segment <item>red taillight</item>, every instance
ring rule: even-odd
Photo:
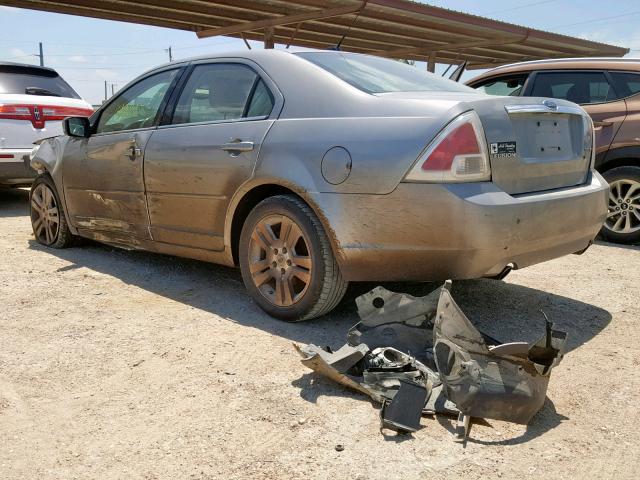
[[[481,152],[472,123],[464,123],[448,134],[431,153],[422,165],[422,170],[449,170],[455,157],[459,155],[476,154],[481,154]]]
[[[89,117],[94,111],[89,108],[61,106],[43,105],[15,104],[0,104],[0,119],[25,120],[30,121],[35,129],[43,129],[46,121],[62,120],[67,117],[74,116],[78,116]]]
[[[89,117],[93,113],[92,109],[74,107],[54,106],[42,106],[42,112],[44,116],[45,120],[62,120],[67,117],[77,116],[82,117]]]
[[[436,136],[405,177],[405,181],[426,182],[461,182],[488,181],[491,177],[490,165],[481,121],[475,112],[470,111],[458,116],[452,121]]]
[[[25,120],[30,120],[32,116],[32,112],[29,106],[25,105],[7,104],[0,104],[0,118],[10,119]]]

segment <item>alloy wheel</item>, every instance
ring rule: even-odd
[[[627,179],[620,179],[610,183],[608,214],[605,223],[605,227],[613,232],[621,234],[628,234],[636,232],[640,230],[640,183],[636,181]]]
[[[302,230],[292,219],[284,215],[270,215],[257,222],[252,232],[248,250],[249,258],[249,269],[254,284],[262,295],[272,304],[281,307],[285,307],[293,305],[303,297],[307,290],[311,281],[312,267],[312,260],[310,254],[310,244]]]
[[[53,191],[44,183],[40,183],[34,188],[31,198],[31,218],[34,234],[39,242],[46,245],[51,245],[57,240],[59,231],[60,222],[58,205]]]

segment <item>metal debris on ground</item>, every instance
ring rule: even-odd
[[[554,329],[547,316],[544,336],[532,344],[524,342],[502,343],[478,331],[464,314],[451,295],[452,281],[447,281],[442,287],[423,297],[397,293],[378,287],[356,299],[360,322],[349,330],[346,344],[336,351],[314,345],[294,346],[302,357],[302,363],[312,370],[343,385],[366,394],[381,405],[381,429],[390,429],[400,433],[415,432],[420,426],[420,417],[424,414],[457,415],[456,440],[465,440],[473,417],[528,423],[544,402],[551,370],[563,357],[566,333]]]

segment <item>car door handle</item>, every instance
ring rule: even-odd
[[[248,152],[254,150],[254,143],[249,141],[242,141],[238,140],[223,144],[220,147],[221,149],[231,153],[242,152]]]
[[[137,157],[141,156],[141,149],[139,148],[134,144],[133,144],[128,148],[128,152],[129,152],[127,156],[131,161],[135,161]]]
[[[612,126],[613,124],[613,122],[609,121],[593,121],[594,127],[605,127]]]

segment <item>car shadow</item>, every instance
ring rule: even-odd
[[[59,250],[43,247],[31,238],[29,247],[46,252],[70,263],[59,271],[88,268],[117,278],[124,282],[195,308],[218,315],[230,321],[258,329],[298,342],[338,347],[345,343],[347,330],[358,321],[355,302],[357,296],[370,290],[380,283],[355,283],[350,286],[344,299],[333,312],[321,318],[299,323],[289,323],[277,320],[264,313],[247,295],[238,269],[187,259],[146,252],[128,251],[88,241],[81,247]],[[503,342],[524,341],[531,342],[543,335],[545,323],[543,312],[555,323],[556,328],[568,332],[567,351],[571,351],[591,339],[607,326],[611,319],[610,313],[602,308],[573,299],[503,281],[480,279],[453,282],[453,296],[469,318],[481,331]],[[439,287],[441,283],[382,283],[384,287],[394,291],[401,291],[417,296],[424,295]]]
[[[599,245],[607,247],[612,247],[626,249],[631,250],[640,251],[640,243],[636,244],[623,244],[608,242],[600,239],[596,241],[596,244]]]
[[[0,217],[16,217],[29,215],[29,189],[16,188],[6,189],[0,188]]]

